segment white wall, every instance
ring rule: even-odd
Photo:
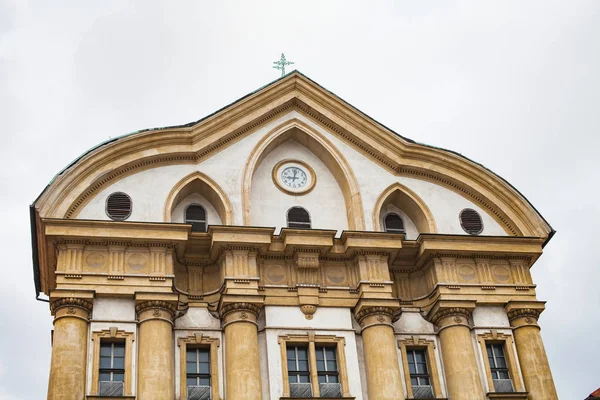
[[[412,189],[430,208],[440,233],[464,234],[458,216],[462,209],[471,208],[479,212],[483,220],[484,228],[482,235],[506,235],[504,229],[490,216],[480,208],[454,191],[427,181],[392,174],[344,141],[295,110],[274,120],[247,136],[196,165],[177,165],[163,166],[142,171],[115,182],[102,190],[83,207],[77,218],[106,220],[105,203],[108,194],[121,190],[131,196],[134,205],[129,221],[163,221],[165,202],[169,192],[180,179],[195,171],[201,171],[215,181],[227,195],[232,203],[235,225],[243,225],[241,191],[244,168],[252,150],[263,136],[275,127],[292,118],[297,118],[323,134],[346,158],[359,184],[365,216],[366,230],[372,230],[375,203],[383,191],[396,181]],[[315,204],[327,199],[325,206],[330,209],[343,200],[340,190],[331,174],[315,155],[301,145],[289,142],[276,149],[258,166],[256,183],[266,190],[271,182],[269,165],[278,157],[291,158],[291,154],[307,158],[318,173],[317,184],[320,188],[307,196],[289,196],[290,200]],[[257,198],[252,203],[252,211],[257,212],[253,224],[265,226],[282,226],[281,213],[266,213],[273,202],[269,194],[281,197],[279,190],[272,188],[268,192],[254,193],[257,188],[253,188],[253,196]],[[315,227],[342,230],[347,228],[347,219],[338,217],[336,213],[330,217],[314,218],[321,223]],[[325,222],[331,226],[320,225]],[[409,232],[411,238],[415,232]]]
[[[135,301],[131,299],[105,298],[96,298],[93,302],[93,311],[89,326],[87,357],[87,393],[91,394],[93,363],[93,349],[92,332],[108,330],[112,327],[128,332],[134,332],[134,339],[132,351],[132,368],[131,372],[132,380],[133,394],[135,395],[136,391],[137,369],[137,323],[135,319]]]
[[[344,230],[348,228],[345,203],[343,194],[335,178],[324,163],[313,153],[307,148],[293,140],[288,140],[277,147],[267,154],[257,168],[253,177],[251,189],[252,219],[254,225],[265,226],[273,226],[278,229],[287,226],[286,216],[289,209],[294,206],[299,206],[304,208],[309,212],[313,228],[333,229]],[[303,161],[310,165],[315,171],[316,183],[312,191],[304,195],[290,195],[283,192],[274,184],[272,177],[272,170],[278,162],[285,159],[291,159]]]
[[[266,317],[264,330],[266,339],[266,344],[270,381],[270,399],[279,399],[283,392],[281,354],[278,337],[282,335],[295,334],[306,335],[309,330],[318,335],[333,335],[345,338],[345,352],[350,393],[358,400],[363,399],[355,333],[352,327],[352,318],[350,309],[344,308],[318,308],[312,320],[307,320],[298,307],[265,306],[265,313]],[[261,357],[266,356],[261,353]]]

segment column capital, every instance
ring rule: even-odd
[[[72,309],[76,308],[80,309],[90,314],[93,308],[93,303],[85,299],[73,297],[65,297],[63,298],[52,299],[50,302],[51,314],[54,315],[61,309],[65,307],[69,307],[68,314],[76,314]]]
[[[177,306],[171,302],[163,300],[148,300],[137,303],[135,308],[138,321],[138,323],[141,323],[151,319],[160,319],[172,323],[177,310]]]
[[[472,313],[471,309],[463,307],[452,307],[448,308],[438,308],[429,318],[431,322],[441,328],[456,325],[464,325],[469,326],[468,323]]]
[[[513,302],[509,302],[505,307],[511,326],[518,327],[529,325],[537,326],[537,322],[541,313],[545,310],[544,302],[520,302],[517,301]]]
[[[368,327],[376,325],[391,325],[394,312],[393,308],[382,306],[374,306],[370,307],[366,307],[355,313],[355,317],[363,329],[365,329]]]
[[[450,326],[465,326],[470,328],[469,322],[472,312],[475,308],[475,301],[455,300],[438,300],[435,304],[428,312],[427,319],[432,323],[437,326],[440,330]]]
[[[255,324],[262,308],[262,304],[249,302],[236,302],[226,304],[221,307],[220,314],[224,324],[225,325],[235,322],[250,322]]]

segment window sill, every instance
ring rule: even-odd
[[[516,400],[514,399],[523,400],[527,400],[528,396],[528,392],[503,392],[505,393],[497,392],[489,392],[488,394],[487,392],[487,397],[491,400]]]

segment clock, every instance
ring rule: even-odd
[[[276,186],[285,193],[292,195],[301,195],[309,193],[314,188],[316,181],[316,176],[313,169],[309,165],[302,161],[296,160],[282,160],[275,165],[272,174],[273,180]]]

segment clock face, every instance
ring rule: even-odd
[[[279,162],[274,166],[272,173],[273,183],[282,191],[287,194],[296,196],[308,194],[314,187],[316,183],[316,176],[314,171],[310,165],[300,160],[295,160],[287,159]]]
[[[307,185],[308,179],[306,172],[300,168],[295,166],[291,166],[283,169],[281,173],[281,179],[283,184],[289,188],[294,189],[300,189]]]

